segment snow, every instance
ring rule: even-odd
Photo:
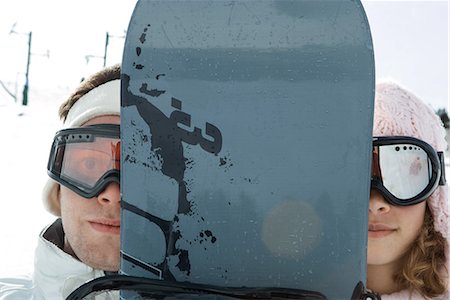
[[[0,253],[0,276],[15,274],[24,274],[32,270],[34,249],[36,244],[36,238],[43,227],[55,218],[43,209],[41,198],[41,190],[47,178],[46,169],[48,154],[54,133],[59,127],[60,122],[57,113],[58,105],[68,97],[68,91],[62,90],[51,91],[30,89],[29,106],[25,107],[15,104],[11,97],[0,97],[0,120],[1,132],[0,157],[2,161],[3,170],[0,174],[0,184],[2,192],[0,215],[0,238],[1,242]]]

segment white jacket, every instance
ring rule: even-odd
[[[73,291],[82,284],[95,278],[100,277],[105,275],[103,271],[94,269],[83,263],[60,249],[56,244],[62,245],[64,236],[60,218],[43,230],[39,237],[39,239],[35,254],[34,270],[32,275],[28,276],[5,278],[0,278],[0,300],[24,300],[29,299],[38,300],[42,299],[49,300],[59,300],[64,299]],[[102,293],[101,298],[94,299],[118,299],[118,293],[106,295]]]

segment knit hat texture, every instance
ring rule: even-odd
[[[116,115],[120,116],[120,80],[116,79],[105,83],[96,87],[78,99],[69,110],[67,117],[63,124],[63,129],[81,127],[83,124],[92,119],[99,116]],[[45,207],[49,212],[56,216],[60,216],[60,206],[58,198],[59,183],[49,178],[43,189],[42,199]]]

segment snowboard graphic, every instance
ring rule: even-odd
[[[158,280],[167,285],[187,284],[228,288],[272,288],[302,290],[312,298],[350,299],[360,282],[365,282],[368,203],[369,199],[374,87],[374,60],[369,26],[360,1],[219,1],[197,0],[150,1],[140,0],[137,4],[128,28],[122,66],[122,157],[121,274]],[[123,291],[122,297],[131,299],[136,293]]]

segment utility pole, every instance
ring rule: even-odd
[[[104,54],[103,56],[93,55],[85,55],[86,62],[88,65],[90,58],[99,58],[103,59],[103,67],[106,67],[107,57],[108,53],[108,49],[110,38],[125,38],[125,35],[121,36],[117,36],[109,34],[109,32],[106,32],[105,44],[104,49]]]
[[[104,67],[106,66],[107,54],[108,47],[110,38],[125,38],[125,35],[119,36],[109,34],[109,32],[106,32],[105,46],[104,57]]]
[[[31,56],[32,55],[46,56],[48,58],[50,57],[50,53],[48,49],[46,54],[36,54],[31,52],[32,36],[32,31],[25,33],[15,31],[15,26],[16,28],[17,23],[14,23],[9,33],[10,34],[28,35],[28,45],[27,58],[27,62],[25,76],[25,81],[22,94],[22,105],[26,106],[28,103],[29,81],[29,72],[30,68]]]
[[[109,39],[109,32],[106,32],[105,48],[104,51],[104,60],[103,67],[106,67],[107,50],[108,49]]]
[[[29,79],[29,70],[31,54],[31,45],[32,37],[32,33],[31,30],[28,34],[28,48],[27,63],[25,77],[25,82],[23,90],[22,105],[26,106],[28,103],[28,99]]]

